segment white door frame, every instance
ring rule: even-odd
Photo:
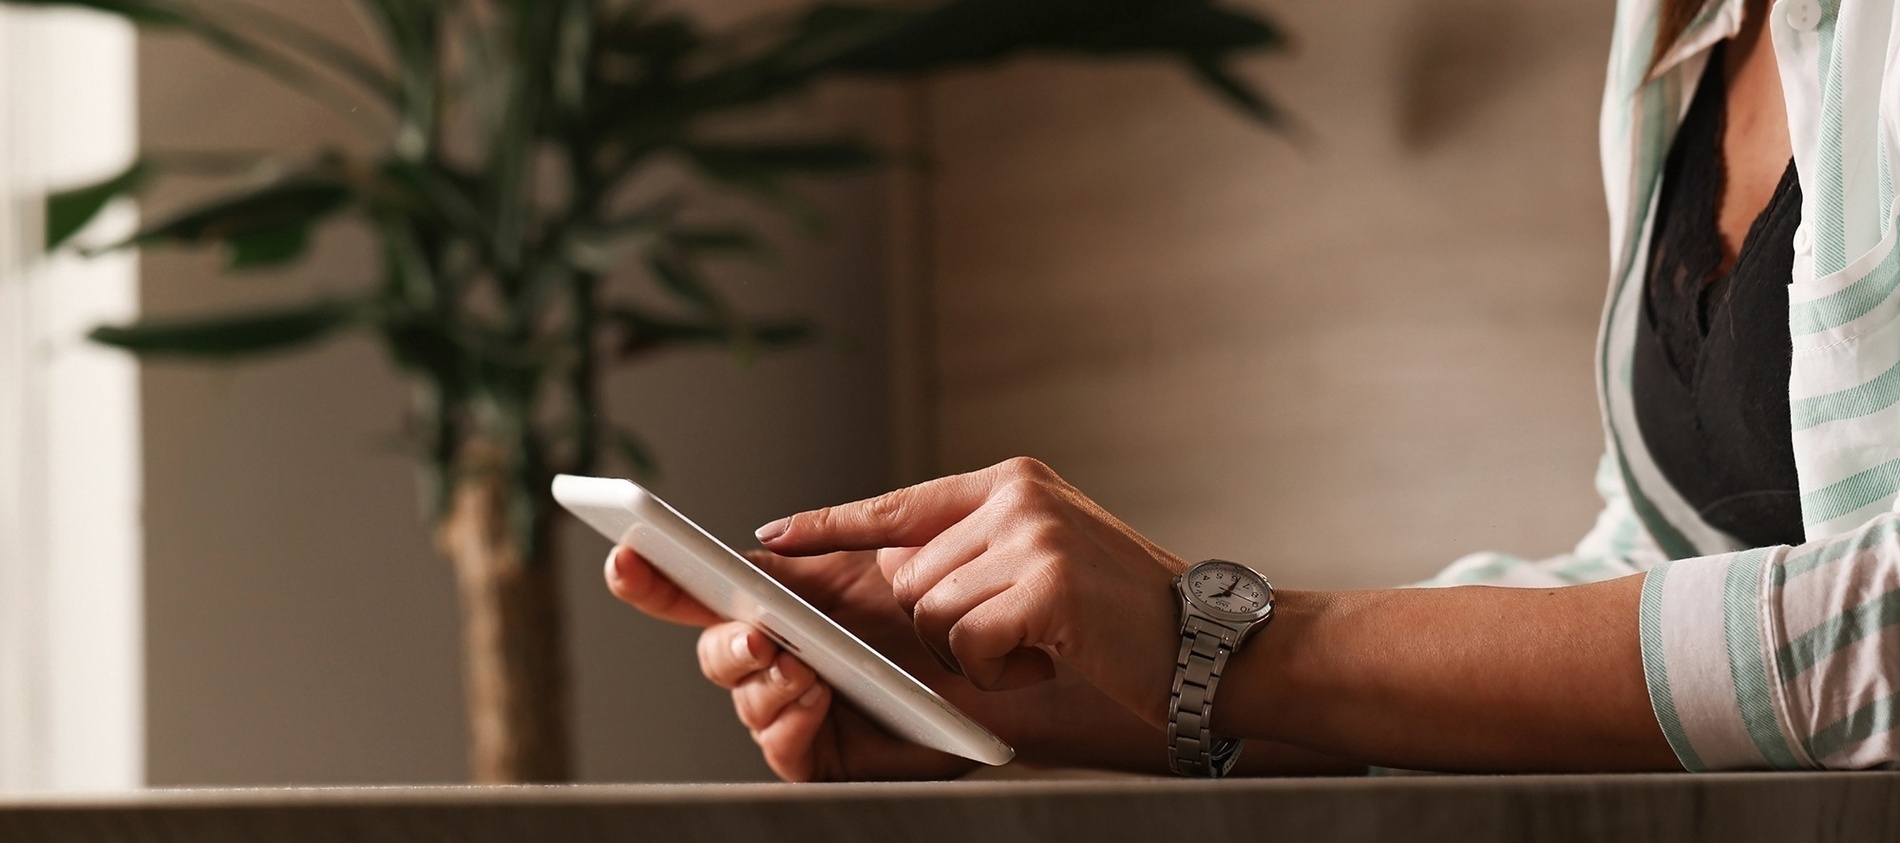
[[[99,179],[125,167],[135,153],[135,43],[131,30],[116,20],[85,12],[0,9],[0,791],[109,790],[142,786],[144,778],[143,664],[138,373],[130,358],[87,344],[83,333],[96,323],[131,319],[138,310],[137,264],[130,253],[87,262],[72,256],[43,259],[40,206],[46,189]],[[132,211],[123,207],[100,222],[101,229],[129,227]]]

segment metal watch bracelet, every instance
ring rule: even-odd
[[[1171,769],[1178,775],[1206,778],[1220,778],[1228,772],[1237,758],[1241,743],[1238,739],[1216,739],[1209,728],[1212,700],[1222,673],[1240,637],[1239,631],[1205,618],[1190,615],[1184,621],[1171,696],[1167,734]]]

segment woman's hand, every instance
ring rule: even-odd
[[[1178,639],[1178,603],[1170,581],[1187,563],[1134,532],[1034,459],[1018,458],[972,473],[943,478],[862,501],[791,516],[761,527],[758,538],[773,552],[794,556],[889,548],[918,548],[913,552],[879,557],[897,604],[945,668],[959,672],[978,688],[992,691],[1027,688],[1058,677],[1057,662],[1072,666],[1082,677],[1155,728],[1165,722]]]
[[[914,745],[883,730],[847,702],[834,699],[830,687],[803,663],[745,624],[727,622],[676,587],[630,549],[616,547],[604,572],[610,589],[620,599],[657,618],[705,628],[697,648],[702,670],[710,680],[732,692],[735,708],[773,770],[787,781],[954,778],[974,768],[974,762]],[[1055,681],[1017,692],[987,693],[942,668],[926,653],[880,570],[898,570],[915,550],[892,549],[789,559],[762,552],[747,554],[756,564],[1017,748],[1021,759],[1032,762],[1159,771],[1163,758],[1163,737],[1068,669]]]

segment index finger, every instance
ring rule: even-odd
[[[863,500],[792,515],[758,528],[757,539],[773,552],[789,555],[810,555],[840,551],[923,546],[945,530],[969,516],[987,500],[994,489],[1006,481],[1054,478],[1045,465],[1026,458],[1018,458],[974,472],[944,477]]]

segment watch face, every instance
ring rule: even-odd
[[[1198,566],[1189,571],[1185,585],[1200,604],[1206,607],[1234,615],[1251,615],[1259,612],[1268,605],[1272,589],[1259,574],[1243,566],[1226,562],[1215,562]]]

